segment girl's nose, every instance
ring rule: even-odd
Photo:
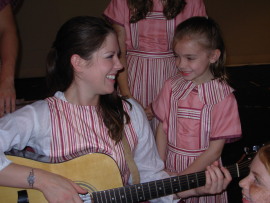
[[[246,188],[244,189],[248,188],[249,182],[249,176],[246,177],[239,182],[239,186],[242,188]]]

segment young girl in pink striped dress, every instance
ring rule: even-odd
[[[221,163],[220,157],[224,144],[241,136],[241,129],[237,103],[232,89],[228,84],[224,66],[225,58],[225,48],[218,25],[213,20],[203,17],[192,17],[177,26],[173,43],[173,47],[176,59],[176,64],[180,72],[180,74],[174,76],[167,80],[163,88],[158,96],[152,104],[152,110],[161,123],[158,126],[156,138],[159,153],[161,157],[165,162],[166,169],[169,173],[176,174],[185,174],[204,170],[208,164],[218,159]],[[227,202],[226,192],[213,196],[194,197],[185,199],[185,202],[200,203],[213,202],[223,203]]]

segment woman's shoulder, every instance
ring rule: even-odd
[[[143,108],[135,99],[131,98],[130,98],[125,101],[122,102],[124,102],[124,106],[128,107],[128,110],[126,111],[129,115],[132,122],[135,122],[143,120],[146,118],[145,115],[144,109]]]
[[[48,113],[48,104],[46,100],[37,100],[30,104],[25,105],[21,107],[14,112],[14,116],[27,115],[27,117],[31,115],[44,115]]]
[[[123,100],[123,104],[129,108],[130,112],[138,112],[136,111],[140,112],[144,110],[143,109],[141,105],[134,99],[133,98],[129,98],[125,100]]]

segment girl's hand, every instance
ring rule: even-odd
[[[75,203],[81,203],[82,201],[78,194],[83,194],[87,193],[87,191],[79,186],[77,184],[70,180],[59,175],[54,174],[49,172],[37,169],[35,169],[36,182],[34,184],[34,188],[40,190],[44,195],[48,202],[52,203],[56,202]]]
[[[232,178],[229,172],[226,168],[222,167],[219,168],[217,162],[213,162],[215,163],[207,167],[206,176],[206,182],[205,186],[196,189],[197,195],[212,194],[216,194],[220,193],[225,190],[232,179]]]
[[[205,172],[206,176],[206,183],[204,186],[190,190],[179,193],[176,195],[180,198],[186,198],[192,196],[200,196],[210,194],[216,194],[220,193],[225,190],[232,179],[231,175],[227,169],[223,167],[219,168],[218,166],[218,162],[216,160],[212,165],[207,167],[207,171]]]

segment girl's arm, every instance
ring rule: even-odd
[[[158,128],[157,126],[156,139],[156,143],[159,155],[161,159],[165,162],[166,158],[167,144],[167,137],[162,127],[162,123],[159,123]]]
[[[82,202],[81,198],[79,197],[78,193],[83,194],[87,192],[87,191],[76,184],[70,180],[58,175],[39,169],[34,169],[24,166],[11,163],[6,167],[0,171],[0,185],[5,186],[11,187],[26,188],[32,188],[41,191],[46,199],[50,202]],[[27,179],[29,175],[34,176],[34,182],[32,186],[29,183]]]
[[[211,165],[211,163],[212,163],[220,158],[225,142],[225,139],[219,139],[221,140],[216,140],[210,141],[209,148],[198,157],[190,166],[180,173],[180,175],[182,175],[196,172],[205,170],[207,166]]]
[[[119,44],[121,53],[120,57],[120,61],[122,64],[124,68],[119,74],[117,78],[118,83],[121,94],[121,95],[126,96],[130,98],[132,98],[132,95],[131,95],[128,83],[128,69],[126,57],[126,51],[125,38],[126,34],[125,29],[123,26],[117,24],[113,24],[113,27],[117,34]]]

